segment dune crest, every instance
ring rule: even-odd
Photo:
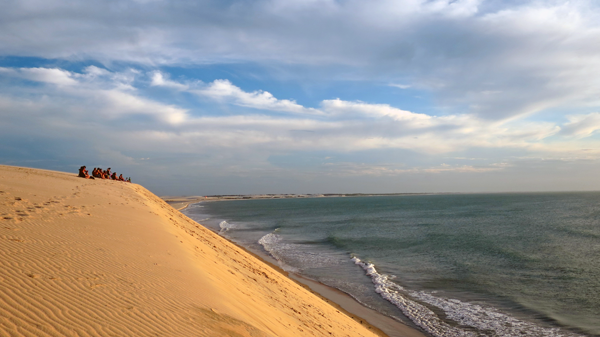
[[[6,166],[0,166],[0,336],[157,336],[377,336],[367,327],[363,326],[243,250],[201,226],[177,211],[140,185],[104,180],[86,180],[67,173]]]

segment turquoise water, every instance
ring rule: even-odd
[[[250,249],[269,253],[286,269],[306,276],[346,292],[365,305],[397,319],[408,320],[433,336],[555,336],[600,335],[600,193],[540,193],[533,194],[432,195],[258,200],[211,202],[194,205],[185,211],[187,215]]]

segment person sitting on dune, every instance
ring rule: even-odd
[[[80,167],[78,176],[83,178],[90,179],[94,179],[94,178],[89,176],[88,170],[86,170],[86,166],[81,166],[83,167]]]
[[[89,175],[86,166],[82,166],[79,170],[79,177],[90,179],[95,179],[94,177],[102,179],[109,179],[118,181],[129,182],[131,183],[131,177],[125,178],[121,173],[118,178],[116,172],[111,172],[111,168],[106,169],[108,170],[103,170],[99,167],[95,167],[92,172],[92,176]]]
[[[80,177],[87,178],[86,175],[86,166],[82,166],[79,168],[79,172],[78,176]]]

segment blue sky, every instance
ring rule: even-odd
[[[162,0],[96,1],[4,1],[0,23],[0,163],[76,172],[79,165],[109,167],[160,194],[335,193],[561,191],[600,189],[600,133],[600,10],[594,1],[373,0],[369,1],[345,0],[170,1]]]

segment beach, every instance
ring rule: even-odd
[[[185,216],[140,185],[106,180],[87,180],[70,173],[6,166],[0,167],[0,336],[236,336],[385,336],[381,331],[357,316],[350,317],[338,306],[329,303],[254,256]]]

